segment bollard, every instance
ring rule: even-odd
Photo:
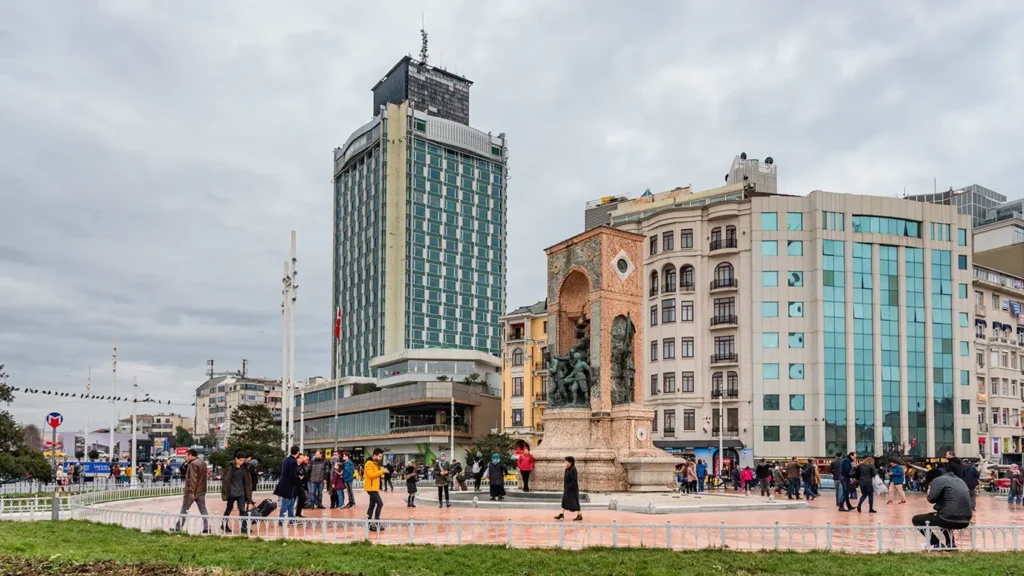
[[[55,486],[51,499],[51,521],[59,521],[60,504],[57,489]]]

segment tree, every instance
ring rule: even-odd
[[[75,452],[75,456],[78,461],[80,461],[84,460],[85,456],[85,452],[80,450],[79,450]]]
[[[373,383],[354,383],[352,389],[352,396],[359,395],[379,391],[379,387]]]
[[[510,470],[515,469],[516,464],[513,456],[515,445],[515,440],[506,434],[501,433],[497,434],[491,433],[481,439],[466,452],[466,463],[476,459],[476,453],[479,452],[485,461],[489,461],[493,454],[497,453],[501,459],[502,463],[506,465]]]
[[[192,434],[182,426],[176,426],[173,442],[174,447],[190,447],[196,444],[196,440]]]
[[[464,385],[471,386],[481,384],[480,377],[482,376],[478,373],[475,372],[468,375],[464,378],[462,382]]]
[[[28,477],[47,482],[51,480],[54,472],[49,462],[43,456],[41,451],[35,449],[30,445],[25,429],[17,424],[12,415],[5,410],[0,410],[0,482]],[[13,389],[6,382],[7,374],[3,371],[4,365],[0,363],[0,404],[8,405],[14,401]]]
[[[34,424],[28,424],[23,427],[23,431],[25,436],[25,441],[30,448],[34,450],[43,451],[44,447],[43,440],[43,434],[40,428]]]
[[[99,453],[97,450],[93,449],[88,452],[88,456],[90,461],[95,461],[99,460]]]
[[[282,435],[279,423],[275,421],[273,414],[269,407],[264,404],[239,405],[231,412],[231,429],[228,441],[231,446],[244,443],[264,445],[280,446]]]

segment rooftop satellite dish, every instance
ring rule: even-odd
[[[768,165],[772,165],[774,162],[773,158],[770,156],[769,156],[765,159],[765,163]]]
[[[740,157],[741,160],[745,160],[747,159],[747,155],[745,152],[741,152]]]

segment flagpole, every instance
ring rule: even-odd
[[[137,394],[138,390],[137,377],[133,376],[132,382],[133,388],[132,411],[132,427],[131,450],[130,459],[131,473],[130,478],[131,486],[134,488],[137,482],[138,470],[136,466],[137,452]]]
[[[91,365],[88,370],[86,392],[86,401],[87,399],[85,415],[84,448],[85,456],[82,460],[88,459],[89,449],[89,415],[91,404]],[[83,479],[82,478],[84,484],[84,477]]]
[[[339,417],[338,413],[339,405],[339,390],[338,381],[341,377],[340,370],[340,341],[342,314],[342,310],[340,306],[337,309],[337,314],[335,330],[336,341],[335,342],[335,379],[333,383],[334,407],[334,436],[333,447],[335,451],[338,449],[338,444],[340,440],[339,427]]]
[[[295,327],[297,303],[297,279],[296,236],[296,231],[291,231],[291,255],[290,300],[291,308],[290,312],[289,349],[289,382],[292,400],[290,404],[294,406],[294,396],[296,384],[295,377]],[[289,443],[293,442],[294,434],[294,423],[291,418],[289,421]]]
[[[287,427],[288,416],[287,377],[288,345],[288,315],[289,303],[288,298],[289,266],[288,262],[284,262],[284,273],[282,280],[284,286],[282,290],[283,297],[282,306],[282,373],[281,388],[282,396],[281,419],[281,432],[282,436],[281,445],[282,450],[287,452],[288,448]]]
[[[111,422],[109,432],[108,456],[111,463],[119,461],[119,455],[114,455],[114,441],[115,419],[115,414],[114,397],[116,393],[117,355],[116,336],[114,340],[113,353],[112,388],[112,396],[110,397],[111,411]]]

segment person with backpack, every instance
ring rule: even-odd
[[[414,462],[408,462],[410,463],[406,466],[404,478],[407,486],[407,507],[414,508],[415,507],[415,498],[417,491],[418,476],[415,464]]]
[[[222,527],[223,532],[230,533],[231,529],[228,520],[233,507],[237,507],[239,516],[243,515],[248,505],[253,504],[252,497],[254,485],[248,468],[245,462],[245,454],[240,450],[235,450],[234,459],[227,467],[222,478],[221,493],[222,500],[226,502]],[[248,532],[248,524],[242,520],[240,530],[244,534]]]

